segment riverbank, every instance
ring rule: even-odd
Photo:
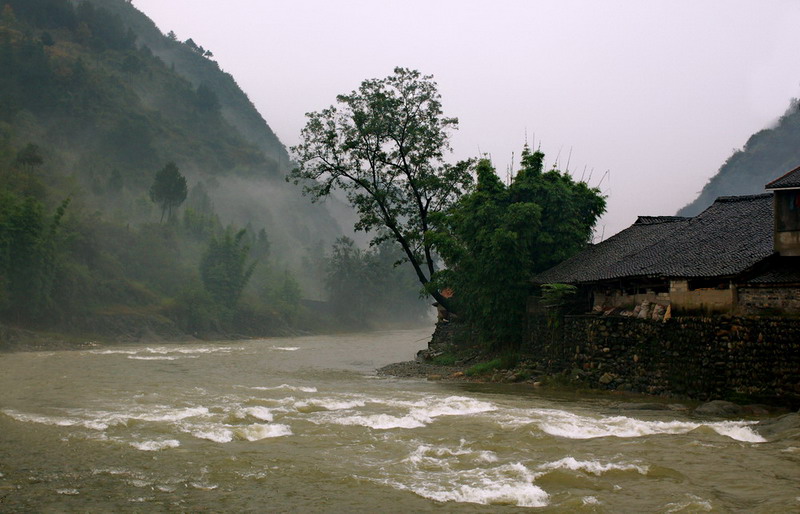
[[[534,390],[564,391],[573,394],[583,394],[593,397],[607,397],[612,403],[612,409],[623,411],[671,411],[689,413],[701,417],[757,420],[759,427],[768,431],[794,431],[796,436],[800,438],[800,413],[793,412],[785,406],[761,404],[738,404],[730,401],[716,400],[701,402],[685,397],[670,395],[653,396],[647,394],[591,388],[577,378],[573,379],[565,375],[541,375],[522,380],[518,379],[528,371],[524,368],[517,368],[486,374],[468,374],[470,367],[459,365],[439,365],[418,360],[394,363],[375,370],[378,375],[406,379],[414,379],[441,382],[462,382],[492,384],[513,384],[517,387],[529,387]]]

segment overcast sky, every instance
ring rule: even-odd
[[[559,0],[345,0],[133,0],[134,5],[152,18],[163,32],[174,30],[181,41],[190,38],[212,52],[222,69],[232,74],[285,145],[296,144],[307,113],[332,105],[337,94],[353,91],[363,79],[386,77],[398,65],[433,75],[441,92],[445,114],[458,117],[461,125],[453,140],[453,160],[489,153],[502,177],[528,138],[544,151],[549,164],[556,160],[578,176],[594,169],[590,183],[596,186],[606,170],[610,170],[600,187],[608,197],[608,211],[597,229],[607,237],[631,224],[638,215],[669,215],[692,200],[735,148],[741,148],[751,134],[775,122],[800,90],[800,2],[794,0],[579,1]],[[776,177],[788,170],[775,170]]]

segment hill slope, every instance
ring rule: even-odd
[[[29,327],[139,337],[154,332],[164,334],[229,332],[274,333],[275,327],[304,326],[300,297],[320,295],[325,250],[342,232],[325,207],[311,204],[282,179],[289,165],[287,152],[235,82],[195,46],[162,36],[149,19],[123,0],[71,2],[67,0],[0,0],[0,322]],[[157,172],[173,161],[188,183],[188,198],[172,218],[161,223],[162,211],[149,192]]]
[[[94,0],[79,2],[60,0],[1,0],[6,7],[0,27],[0,65],[6,71],[0,79],[0,114],[9,143],[18,148],[29,142],[39,145],[62,176],[70,176],[96,197],[91,200],[104,210],[120,210],[137,221],[153,218],[154,212],[147,212],[147,190],[157,169],[173,160],[187,177],[191,187],[200,184],[224,222],[266,228],[272,239],[274,253],[289,262],[297,262],[304,252],[321,244],[328,247],[342,230],[324,206],[311,204],[282,180],[289,167],[288,153],[233,78],[194,45],[180,42],[161,34],[151,20],[124,0]],[[122,184],[122,194],[109,197],[108,183]]]
[[[749,138],[743,149],[733,153],[703,188],[698,198],[678,211],[678,216],[694,216],[710,205],[717,197],[760,193],[764,192],[764,185],[792,169],[800,165],[800,103],[794,99],[789,108],[774,127],[761,130]]]

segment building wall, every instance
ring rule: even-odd
[[[609,308],[622,308],[632,310],[636,305],[640,305],[644,302],[665,306],[672,305],[673,311],[698,311],[708,313],[730,313],[736,302],[736,289],[732,287],[726,289],[710,288],[699,288],[690,290],[688,280],[683,279],[669,280],[669,292],[663,292],[657,293],[650,289],[633,294],[618,290],[599,289],[594,292],[594,306],[596,310],[605,310]]]
[[[783,256],[800,256],[800,190],[794,189],[792,190],[778,190],[774,192],[773,206],[775,231],[774,242],[774,250]]]
[[[613,291],[609,292],[603,291],[594,293],[594,306],[597,308],[622,308],[631,309],[645,301],[654,304],[659,304],[665,306],[670,305],[670,295],[667,293],[656,293],[649,289],[646,293],[626,294],[621,291]]]
[[[783,318],[705,317],[681,317],[662,322],[621,317],[585,316],[564,316],[558,330],[538,316],[529,317],[528,337],[523,347],[524,353],[539,361],[540,366],[551,372],[578,372],[593,387],[659,394],[675,394],[703,400],[721,398],[746,398],[757,401],[770,401],[800,405],[800,320]]]
[[[783,257],[800,256],[800,231],[785,231],[783,232],[776,232],[775,237],[775,251],[779,253]]]
[[[712,313],[730,312],[735,303],[736,293],[735,288],[721,289],[706,288],[691,290],[689,288],[688,280],[670,280],[670,297],[672,306],[674,312],[687,311],[700,311]]]

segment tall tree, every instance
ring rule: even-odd
[[[231,311],[235,308],[243,290],[252,275],[256,262],[247,263],[250,247],[243,241],[247,231],[243,229],[235,233],[230,228],[220,237],[212,237],[207,248],[202,257],[200,265],[201,276],[205,288],[217,304]]]
[[[364,80],[358,90],[337,97],[337,104],[321,111],[307,114],[308,121],[301,133],[301,142],[293,148],[298,164],[289,177],[295,184],[302,183],[304,192],[316,200],[326,197],[336,188],[344,191],[350,203],[357,211],[359,218],[354,228],[374,233],[373,245],[392,238],[399,243],[421,283],[427,286],[436,269],[433,248],[423,235],[430,229],[430,215],[450,207],[465,187],[470,183],[469,162],[460,162],[452,166],[444,161],[444,153],[449,150],[449,133],[457,127],[457,119],[444,116],[437,87],[431,76],[424,76],[415,70],[395,67],[394,74],[382,79]],[[426,288],[443,305],[449,303],[436,289]]]
[[[174,162],[170,162],[163,168],[157,172],[149,192],[151,200],[160,206],[162,211],[161,218],[162,223],[166,213],[168,219],[172,218],[173,210],[184,202],[187,196],[187,183],[185,177],[179,172],[178,168]]]
[[[477,164],[477,185],[474,191],[464,196],[450,210],[434,217],[436,228],[428,237],[447,264],[447,268],[435,277],[441,287],[449,286],[454,289],[459,314],[478,329],[485,340],[499,347],[515,347],[521,340],[525,308],[531,277],[576,253],[589,242],[595,222],[605,209],[605,201],[598,191],[555,169],[543,173],[543,153],[529,151],[526,146],[522,155],[522,167],[508,187],[501,182],[489,161],[484,159]]]

